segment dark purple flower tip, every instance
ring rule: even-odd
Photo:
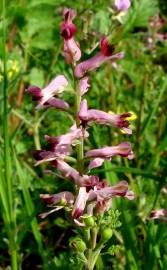
[[[49,204],[54,204],[61,203],[63,205],[67,204],[67,202],[71,203],[74,202],[74,197],[72,193],[67,191],[65,191],[55,194],[49,195],[51,194],[40,194],[40,198],[44,201]]]
[[[55,146],[58,142],[58,141],[57,137],[52,137],[48,135],[45,135],[44,138],[49,144],[54,144]]]
[[[35,86],[32,86],[28,87],[25,91],[33,96],[32,99],[33,101],[37,101],[41,99],[42,97],[41,89],[39,87]]]
[[[32,153],[32,157],[33,155],[34,159],[38,161],[43,159],[42,155],[41,155],[43,151],[39,150],[33,150]]]
[[[54,202],[54,196],[53,195],[45,194],[40,194],[40,199],[41,199],[45,202],[49,204],[53,204]]]
[[[76,11],[72,9],[64,8],[63,14],[64,16],[64,21],[61,26],[61,30],[60,33],[62,37],[66,40],[68,40],[72,38],[76,33],[77,29],[75,25],[72,22],[74,18],[75,18],[77,13],[76,12]]]
[[[79,208],[78,207],[72,215],[73,219],[77,219],[81,216],[83,215],[84,210]]]
[[[69,40],[70,39],[76,34],[77,30],[76,26],[72,23],[70,24],[64,23],[61,25],[61,29],[60,33],[62,37],[66,40]]]
[[[113,44],[109,44],[107,39],[105,36],[103,39],[102,37],[101,44],[101,52],[106,56],[110,56],[114,53],[115,49],[115,46]]]

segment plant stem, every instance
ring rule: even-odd
[[[80,88],[79,90],[78,80],[77,82],[74,76],[74,82],[75,98],[75,116],[77,128],[81,127],[80,126],[80,119],[78,118],[78,114],[80,107],[81,99]],[[80,140],[78,145],[77,146],[77,164],[78,170],[82,175],[84,167],[83,161],[84,157],[84,141],[83,136]]]

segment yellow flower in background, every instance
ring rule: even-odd
[[[15,74],[19,73],[19,69],[20,71],[18,64],[19,64],[18,60],[9,60],[8,63],[8,70],[7,75],[8,73],[8,78],[11,79]]]

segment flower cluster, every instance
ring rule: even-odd
[[[129,199],[133,199],[134,195],[128,188],[128,183],[123,180],[112,186],[108,184],[107,180],[100,180],[98,176],[92,175],[91,170],[102,165],[105,160],[110,160],[115,156],[125,157],[132,159],[134,155],[132,151],[130,142],[125,141],[115,146],[106,146],[102,148],[89,150],[84,154],[84,149],[83,145],[85,140],[89,135],[88,130],[93,123],[115,127],[121,130],[128,134],[132,134],[128,120],[131,115],[130,111],[122,114],[112,114],[95,109],[88,109],[87,100],[81,98],[88,90],[90,73],[98,68],[107,61],[114,61],[122,58],[124,54],[121,52],[115,53],[115,46],[109,43],[108,39],[105,35],[101,40],[101,47],[98,53],[94,56],[82,62],[77,63],[81,57],[81,53],[79,44],[74,38],[77,31],[76,25],[72,22],[76,16],[76,11],[71,9],[65,8],[63,13],[64,17],[60,33],[64,41],[64,56],[67,63],[70,64],[73,70],[75,85],[74,93],[76,108],[74,116],[72,126],[67,133],[56,137],[44,135],[49,147],[45,150],[40,150],[34,151],[34,157],[37,161],[36,166],[44,162],[49,162],[51,166],[57,169],[61,177],[72,182],[76,188],[76,194],[68,191],[63,191],[57,194],[41,194],[40,196],[52,210],[39,216],[46,217],[47,215],[63,208],[71,211],[71,216],[77,226],[85,226],[84,216],[95,216],[105,212],[111,208],[113,198],[118,197],[124,197]],[[30,86],[26,91],[33,96],[33,100],[37,101],[37,109],[44,107],[52,107],[66,111],[69,107],[68,103],[59,97],[67,90],[68,80],[62,75],[57,75],[43,90],[36,86]],[[68,156],[72,155],[75,147],[77,148],[77,155],[76,168],[71,167],[67,162]],[[126,10],[129,6],[131,1],[116,1],[115,5],[119,9]],[[84,169],[84,161],[88,161],[88,167]]]

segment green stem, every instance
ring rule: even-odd
[[[80,91],[78,83],[78,80],[77,82],[74,76],[74,82],[75,98],[75,116],[77,128],[81,127],[80,126],[80,120],[77,115],[80,109],[81,98]],[[84,157],[84,140],[85,139],[81,138],[78,145],[77,146],[77,164],[78,170],[80,173],[81,174],[83,173],[84,165],[84,161],[83,163]]]
[[[17,270],[18,269],[17,266],[17,251],[15,250],[13,250],[11,254],[11,262],[12,270]]]

